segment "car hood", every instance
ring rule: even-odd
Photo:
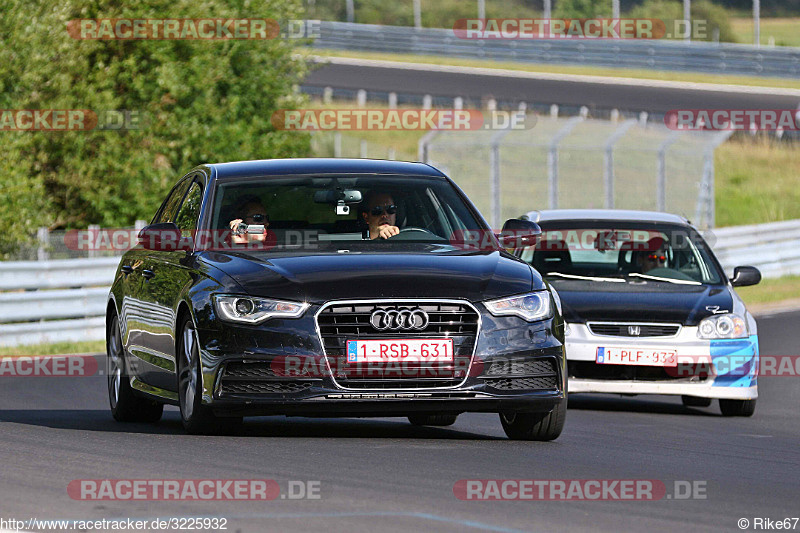
[[[246,293],[257,296],[316,303],[342,299],[390,298],[455,298],[479,301],[545,288],[543,282],[527,264],[505,253],[494,251],[482,253],[448,253],[444,254],[418,253],[333,254],[315,255],[277,256],[266,254],[260,256],[234,253],[208,253],[202,260],[228,274]]]
[[[587,283],[563,283],[555,282],[554,286],[561,297],[565,319],[569,322],[604,321],[672,322],[690,326],[697,325],[700,320],[717,312],[731,312],[733,308],[733,299],[728,287],[707,285],[693,286],[679,286],[660,283],[634,286],[629,284],[602,289],[595,284],[594,290],[588,290]]]

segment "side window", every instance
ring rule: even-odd
[[[172,221],[187,189],[192,182],[191,178],[187,178],[182,181],[172,190],[162,206],[161,210],[153,220],[153,224]]]
[[[196,229],[197,221],[203,196],[202,186],[197,181],[193,182],[185,199],[176,217],[175,222],[179,229],[192,231]]]

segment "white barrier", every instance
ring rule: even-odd
[[[11,346],[68,341],[99,340],[104,338],[104,315],[109,288],[120,259],[118,256],[105,258],[0,263],[0,291],[16,291],[12,292],[0,292],[0,346]],[[759,268],[764,278],[774,278],[786,275],[800,275],[800,220],[724,228],[706,231],[706,237],[729,277],[736,266],[749,265]]]

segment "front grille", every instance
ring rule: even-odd
[[[456,302],[403,300],[405,301],[377,302],[338,303],[326,307],[316,316],[325,352],[337,383],[344,388],[369,389],[401,389],[457,386],[465,379],[472,357],[479,327],[479,315],[469,304]],[[348,363],[346,359],[347,340],[389,340],[415,338],[453,338],[454,363],[426,363],[408,364],[398,367],[398,363],[378,364],[379,363],[359,364]],[[394,310],[420,308],[428,314],[429,321],[425,329],[409,331],[378,331],[370,323],[370,315],[377,309]]]
[[[487,386],[500,390],[532,390],[553,389],[557,389],[557,380],[556,376],[546,376],[544,377],[503,378],[501,379],[485,379]]]
[[[675,372],[671,374],[663,367],[628,365],[599,364],[593,361],[568,361],[568,376],[572,378],[617,381],[668,381],[703,382],[708,378],[705,374],[691,377],[684,377]]]
[[[486,371],[481,377],[487,386],[500,390],[545,390],[558,388],[558,376],[557,363],[553,357],[545,358],[526,358],[498,359],[491,361]]]
[[[299,368],[296,374],[291,374],[276,372],[269,361],[254,361],[250,362],[234,361],[226,364],[221,373],[218,390],[220,396],[235,394],[288,394],[301,392],[310,388],[322,380],[317,377],[308,374],[308,365],[304,365]],[[283,369],[279,365],[277,369]],[[313,379],[301,379],[307,377]]]
[[[313,382],[305,381],[222,381],[220,388],[220,394],[284,394],[301,392],[312,387]]]
[[[634,337],[666,337],[676,335],[680,329],[680,325],[676,324],[648,324],[626,323],[600,323],[596,322],[587,324],[590,330],[593,334],[607,336]],[[638,328],[638,334],[636,333],[635,328]]]
[[[542,374],[555,374],[556,370],[552,359],[537,359],[529,360],[514,359],[510,360],[493,361],[485,375],[489,376],[496,375],[519,375]]]

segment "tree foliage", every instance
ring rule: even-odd
[[[20,132],[1,131],[6,166],[0,174],[0,254],[7,253],[37,226],[82,227],[94,223],[112,227],[130,225],[138,218],[149,219],[175,180],[194,165],[208,162],[308,155],[310,148],[307,134],[275,131],[269,120],[274,109],[299,106],[303,100],[292,91],[307,71],[306,63],[294,55],[296,42],[284,40],[78,40],[68,36],[66,22],[75,19],[133,18],[271,18],[279,21],[302,18],[299,0],[233,0],[229,1],[157,0],[39,0],[0,0],[0,109],[56,109],[129,110],[143,118],[139,128],[126,131]]]

